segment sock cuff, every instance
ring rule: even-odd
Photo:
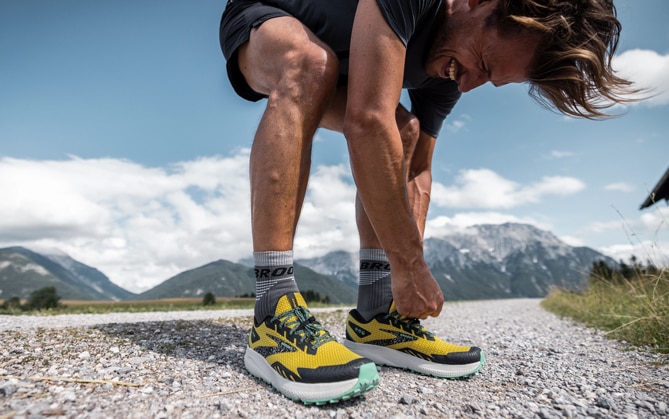
[[[388,262],[384,249],[360,249],[359,254],[361,260],[368,260]]]
[[[254,262],[255,266],[280,266],[293,265],[293,253],[292,249],[287,251],[272,251],[254,252],[253,254]]]

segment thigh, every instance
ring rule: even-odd
[[[238,54],[240,46],[248,43],[252,30],[268,20],[279,17],[290,16],[286,11],[251,0],[229,0],[221,19],[219,33],[221,49],[226,60],[227,74],[233,88],[242,98],[252,101],[258,101],[266,96],[259,93],[250,88],[239,68],[238,61]]]
[[[270,19],[252,29],[248,41],[239,47],[238,58],[238,66],[246,81],[253,90],[262,94],[267,95],[283,82],[287,80],[297,81],[301,79],[313,76],[317,77],[321,72],[326,71],[336,77],[338,70],[338,61],[336,56],[328,46],[317,37],[314,33],[298,20],[291,16],[282,16]]]

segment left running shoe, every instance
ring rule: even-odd
[[[484,352],[477,347],[455,345],[444,341],[427,330],[421,325],[419,320],[405,317],[396,312],[394,300],[388,312],[379,314],[368,321],[364,320],[355,309],[349,313],[346,329],[346,339],[344,343],[349,349],[379,364],[406,369],[423,374],[443,378],[458,378],[473,375],[481,369],[485,362]]]
[[[291,399],[306,404],[322,405],[356,397],[376,387],[380,383],[375,363],[354,353],[335,340],[310,313],[302,296],[298,293],[290,293],[281,297],[277,304],[274,316],[269,316],[260,323],[255,323],[251,330],[244,360],[247,369],[252,375],[269,383],[282,394]]]

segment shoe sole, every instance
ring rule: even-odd
[[[375,363],[368,363],[361,366],[358,377],[353,379],[343,381],[327,383],[300,383],[286,379],[270,366],[264,357],[251,348],[247,347],[244,358],[246,368],[251,375],[271,385],[280,393],[292,400],[301,402],[306,405],[322,405],[350,399],[361,395],[377,387],[380,382]]]
[[[343,344],[352,351],[375,362],[378,365],[383,365],[410,370],[414,372],[439,378],[447,378],[454,379],[467,377],[476,374],[482,368],[485,363],[485,355],[481,351],[481,358],[479,362],[459,365],[455,364],[441,364],[428,361],[419,358],[402,352],[398,350],[375,345],[358,343],[345,339]]]

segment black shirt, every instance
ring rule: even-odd
[[[406,54],[403,87],[407,89],[411,102],[411,111],[420,121],[421,130],[432,136],[437,137],[445,119],[461,95],[455,82],[445,79],[429,77],[425,71],[425,60],[433,38],[432,34],[443,16],[444,0],[376,0],[382,14],[389,25],[406,47]],[[264,0],[263,2],[286,11],[302,22],[324,42],[332,48],[340,60],[340,76],[347,77],[351,33],[358,0]]]

